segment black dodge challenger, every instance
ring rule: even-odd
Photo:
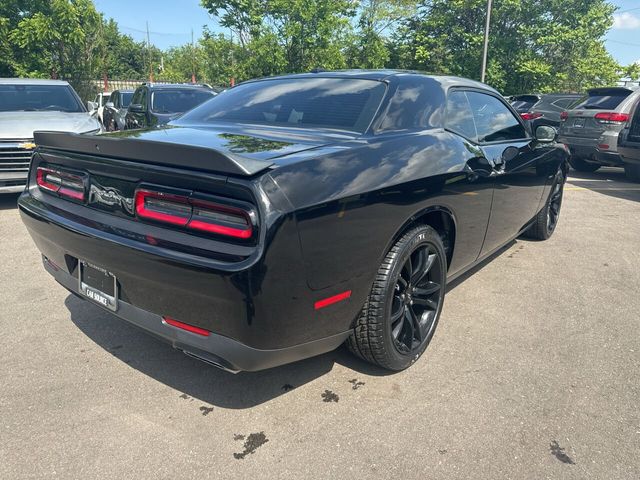
[[[341,71],[292,75],[246,82],[215,97],[165,127],[95,136],[46,132],[35,133],[36,151],[31,164],[28,187],[19,199],[20,214],[43,257],[44,268],[69,291],[166,340],[183,352],[229,371],[260,370],[330,351],[345,342],[357,356],[387,369],[402,370],[417,360],[431,341],[442,309],[446,284],[522,234],[542,241],[552,234],[558,221],[567,169],[567,153],[549,126],[530,130],[497,91],[471,80],[396,71]]]

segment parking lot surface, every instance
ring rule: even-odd
[[[54,282],[42,268],[40,256],[19,219],[14,196],[0,196],[0,478],[265,478],[546,479],[632,479],[640,476],[640,185],[627,183],[620,169],[603,169],[593,174],[571,173],[558,229],[548,242],[515,241],[486,264],[450,287],[436,337],[422,359],[407,371],[391,375],[356,360],[343,350],[265,372],[231,375],[187,357],[97,307],[76,298]]]

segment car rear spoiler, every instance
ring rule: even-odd
[[[194,146],[182,144],[138,139],[129,137],[119,138],[113,134],[108,136],[46,131],[35,131],[34,136],[34,143],[40,148],[51,149],[97,156],[114,158],[122,160],[131,160],[158,165],[191,169],[208,172],[244,176],[252,176],[270,167],[273,162],[249,158],[229,152],[223,152],[202,146]]]
[[[625,87],[598,87],[596,88],[588,89],[587,92],[588,95],[597,95],[602,96],[611,95],[615,96],[618,95],[627,95],[635,90],[633,88]]]

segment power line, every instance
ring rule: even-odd
[[[620,41],[609,39],[605,39],[605,42],[610,42],[628,46],[631,46],[640,47],[640,44]]]
[[[187,36],[190,34],[186,33],[165,32],[161,32],[149,31],[148,33],[153,35],[168,36]],[[119,28],[127,30],[145,34],[147,33],[147,30],[143,30],[125,26],[118,24]]]
[[[636,7],[632,8],[618,11],[615,12],[616,14],[629,12],[631,11],[640,10],[640,7]]]

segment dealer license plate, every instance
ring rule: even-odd
[[[79,290],[81,294],[98,304],[116,312],[117,308],[117,279],[112,273],[103,268],[81,260],[79,262]]]

